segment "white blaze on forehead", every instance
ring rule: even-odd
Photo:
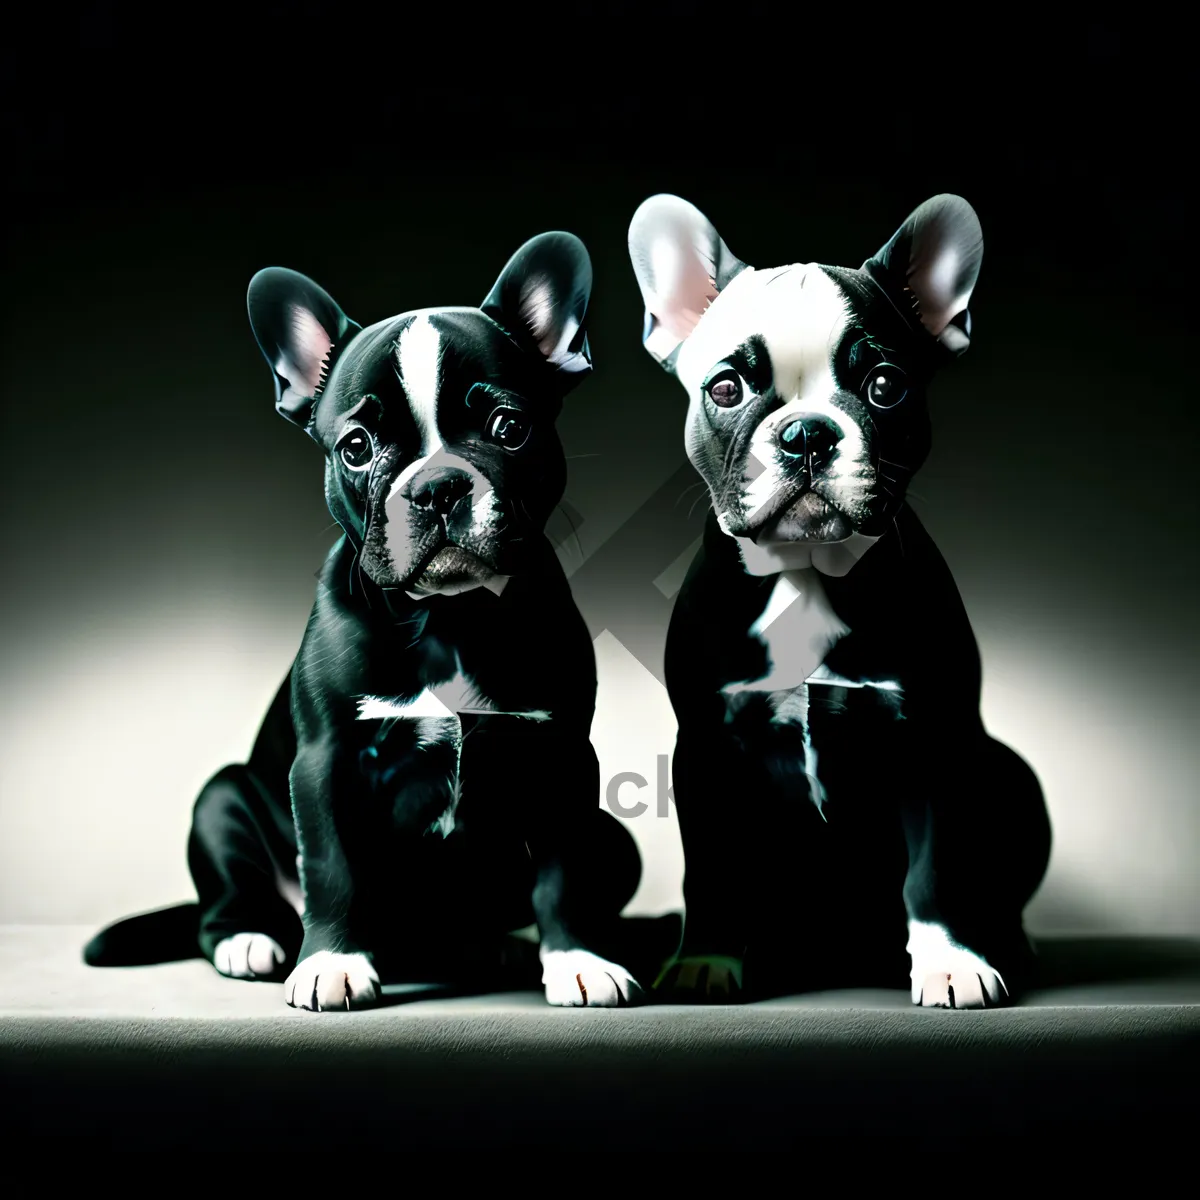
[[[845,330],[850,315],[846,301],[838,286],[816,265],[800,264],[772,270],[746,269],[736,276],[699,320],[690,338],[681,346],[675,372],[695,400],[701,384],[718,362],[754,335],[761,337],[769,349],[777,392],[788,399],[800,389],[807,393],[832,391],[831,354]]]
[[[442,352],[440,335],[428,318],[423,316],[417,318],[401,333],[397,343],[396,355],[399,372],[412,412],[422,436],[423,447],[428,454],[441,445],[437,424],[437,401],[440,388]]]

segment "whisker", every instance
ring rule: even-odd
[[[698,488],[702,488],[704,484],[702,480],[691,484],[684,488],[673,504],[673,508],[678,506],[681,501],[691,492]]]
[[[578,535],[577,529],[567,510],[561,504],[555,505],[566,519],[571,528],[575,541],[581,561],[585,557],[581,542]]]
[[[354,562],[356,575],[361,585],[361,594],[366,601],[368,608],[372,608],[369,592],[366,586],[366,580],[363,573],[361,563],[361,554],[356,551]]]
[[[721,475],[722,480],[726,479],[729,473],[732,457],[738,447],[738,440],[735,436],[730,442],[726,449],[722,464]]]

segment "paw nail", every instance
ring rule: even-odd
[[[577,974],[576,979],[582,998],[584,1005],[587,1005],[587,991],[582,981],[581,974]]]

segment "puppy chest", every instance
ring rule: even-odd
[[[765,651],[766,670],[760,677],[736,681],[724,688],[727,695],[749,692],[774,692],[800,688],[818,670],[829,651],[851,631],[831,606],[818,572],[810,569],[783,573],[778,578],[763,610],[747,631],[747,637]]]
[[[426,672],[421,690],[407,696],[385,695],[369,695],[360,697],[358,703],[358,720],[408,721],[421,723],[448,722],[457,727],[462,716],[507,715],[538,721],[549,721],[550,713],[545,710],[496,696],[463,668],[460,660],[455,654],[452,668],[434,673]]]

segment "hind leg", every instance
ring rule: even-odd
[[[199,940],[201,951],[221,974],[236,978],[272,978],[281,974],[297,955],[302,937],[301,915],[303,907],[296,863],[296,839],[287,797],[272,796],[247,766],[227,766],[207,783],[196,802],[188,848],[189,868],[198,893],[200,909]]]
[[[1023,911],[1042,880],[1048,864],[1051,840],[1049,820],[1035,772],[1013,751],[981,730],[926,747],[914,770],[914,787],[904,802],[905,831],[909,849],[909,867],[903,893],[908,917],[913,1002],[928,1007],[986,1007],[1008,1003],[1024,985],[1031,965],[1031,950],[1023,929]]]

